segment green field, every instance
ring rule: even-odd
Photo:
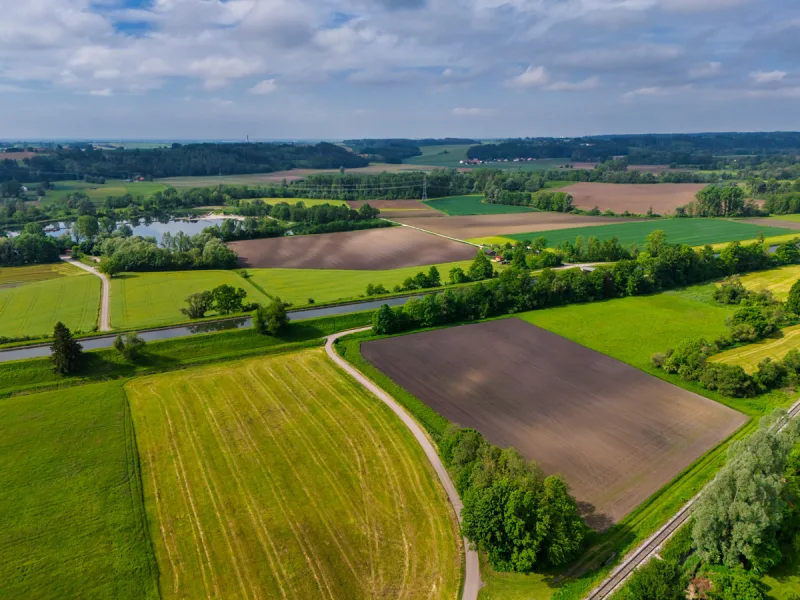
[[[249,281],[270,296],[279,296],[282,301],[291,303],[296,306],[306,305],[311,297],[317,304],[356,299],[364,294],[368,284],[381,284],[390,292],[395,285],[400,285],[406,278],[411,277],[422,271],[426,271],[431,267],[423,266],[389,270],[342,270],[320,269],[247,269],[250,276]],[[473,261],[462,261],[436,265],[443,282],[447,282],[449,271],[456,266],[467,270]]]
[[[450,216],[482,215],[495,214],[507,214],[537,212],[536,210],[528,207],[483,203],[483,195],[467,195],[463,196],[455,196],[429,200],[424,203]]]
[[[785,221],[796,222],[800,222],[800,214],[786,214],[784,215],[774,215],[767,218],[773,220]]]
[[[266,204],[274,205],[281,203],[286,203],[293,205],[298,202],[302,202],[308,207],[327,204],[337,206],[344,206],[348,204],[342,200],[312,199],[306,198],[260,198],[260,200]],[[245,202],[250,202],[249,200]]]
[[[53,189],[47,191],[45,196],[39,200],[44,205],[60,200],[66,199],[67,195],[79,190],[87,194],[90,199],[97,204],[101,203],[109,196],[122,196],[129,193],[135,197],[139,196],[148,197],[158,191],[165,191],[168,186],[154,182],[137,182],[127,183],[123,180],[106,180],[106,184],[94,184],[81,181],[61,181],[53,182]],[[30,184],[32,190],[36,184]]]
[[[100,301],[101,285],[100,279],[71,265],[58,263],[44,265],[4,268],[0,269],[0,337],[16,338],[29,336],[33,337],[51,334],[55,324],[60,321],[75,331],[90,332],[96,327]]]
[[[226,284],[245,289],[247,293],[246,303],[254,302],[265,303],[268,299],[246,280],[232,271],[209,270],[204,271],[151,272],[143,273],[124,273],[112,278],[111,297],[111,323],[114,328],[141,328],[154,327],[189,320],[179,311],[186,306],[185,299],[193,293],[210,290],[220,285]],[[213,312],[206,316],[215,316]]]
[[[781,300],[785,300],[793,284],[800,280],[800,265],[791,265],[765,271],[752,273],[741,277],[742,284],[748,289],[757,291],[763,289],[771,291],[776,299]]]
[[[421,146],[422,155],[409,158],[402,161],[407,164],[451,168],[464,167],[458,161],[467,160],[467,150],[473,145],[438,145],[434,146]]]
[[[141,498],[139,468],[126,397],[119,381],[7,399],[0,402],[0,531],[0,597],[50,599],[77,598],[142,600],[159,598],[158,576]]]
[[[617,237],[620,243],[626,247],[634,243],[643,248],[648,234],[657,229],[663,230],[666,234],[668,242],[698,246],[723,242],[738,241],[756,238],[760,232],[766,235],[784,235],[786,230],[775,227],[764,226],[722,219],[698,218],[687,218],[683,219],[666,219],[564,229],[507,235],[503,236],[519,241],[545,236],[550,247],[555,247],[566,241],[574,243],[577,236],[583,236],[585,243],[589,237],[597,236],[601,241]]]
[[[790,351],[800,348],[800,325],[785,328],[779,331],[777,336],[773,336],[749,345],[731,349],[711,357],[709,361],[741,366],[749,373],[755,372],[758,368],[758,363],[767,358],[780,361]]]
[[[342,375],[319,348],[315,350],[133,380],[126,387],[139,446],[145,504],[159,566],[161,597],[288,598],[455,598],[461,580],[461,558],[450,505],[419,445],[397,417],[356,383]]]

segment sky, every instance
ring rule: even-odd
[[[800,1],[779,0],[0,0],[0,139],[245,139],[338,139],[362,137],[466,137],[483,138],[657,132],[800,130]]]

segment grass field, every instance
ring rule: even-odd
[[[763,241],[764,244],[771,245],[777,245],[795,240],[800,238],[800,232],[794,232],[796,233],[766,236]],[[727,242],[722,242],[720,243],[710,244],[715,251],[721,251],[727,244]],[[751,244],[757,242],[757,238],[753,237],[745,240],[739,240],[742,245]]]
[[[167,189],[166,185],[154,182],[143,182],[127,183],[123,180],[106,180],[106,184],[94,184],[81,181],[58,181],[53,183],[53,189],[47,191],[46,195],[39,200],[45,205],[59,200],[65,199],[68,194],[79,190],[84,192],[95,203],[101,203],[109,196],[121,196],[129,193],[134,196],[150,197],[155,192]],[[35,188],[35,184],[31,184],[31,189]]]
[[[519,243],[515,240],[509,237],[497,236],[490,236],[486,237],[473,238],[465,241],[485,245],[499,245],[503,246],[508,243],[510,243],[513,245]]]
[[[800,280],[800,265],[790,265],[766,271],[752,273],[741,277],[741,281],[746,288],[752,290],[756,290],[766,289],[772,292],[775,298],[779,300],[785,300],[788,296],[790,290],[793,284]]]
[[[61,321],[74,330],[89,332],[96,326],[100,300],[101,283],[97,277],[70,265],[59,263],[24,267],[0,268],[0,337],[12,338],[50,334],[56,322]]]
[[[307,207],[329,204],[336,206],[345,206],[348,204],[342,200],[311,199],[307,198],[260,198],[260,200],[266,204],[274,205],[285,202],[291,205],[301,202]]]
[[[800,222],[800,214],[786,214],[784,215],[774,215],[767,218],[769,219],[783,221]]]
[[[487,214],[502,214],[525,213],[536,212],[534,209],[526,207],[484,203],[482,195],[468,195],[464,196],[455,196],[429,200],[425,204],[450,216],[486,215]]]
[[[407,277],[412,277],[421,271],[427,271],[430,267],[412,267],[390,270],[344,270],[322,269],[247,269],[251,276],[249,281],[270,296],[279,296],[282,300],[299,306],[307,304],[310,297],[317,303],[324,303],[357,298],[365,293],[368,284],[381,284],[390,292],[395,285],[401,284]],[[436,265],[443,282],[447,281],[449,272],[452,268],[457,267],[467,270],[473,261],[461,261]]]
[[[338,371],[319,348],[305,352],[135,380],[126,385],[140,450],[145,503],[160,571],[162,597],[289,598],[455,598],[459,588],[461,560],[452,511],[420,447],[394,414]]]
[[[193,293],[210,290],[220,285],[226,284],[247,290],[246,303],[255,302],[265,303],[267,299],[260,291],[232,271],[210,270],[206,271],[192,271],[133,273],[124,273],[113,278],[111,292],[111,323],[114,328],[140,328],[153,327],[188,320],[179,310],[186,306],[185,299]],[[213,311],[206,316],[214,316]]]
[[[620,243],[626,247],[635,243],[643,249],[648,233],[658,229],[663,230],[666,234],[668,242],[686,244],[693,246],[751,239],[762,233],[766,236],[784,234],[785,230],[773,227],[767,227],[721,219],[695,218],[667,219],[555,230],[530,233],[512,234],[504,236],[520,241],[544,236],[552,248],[566,241],[574,243],[577,236],[583,236],[585,242],[591,236],[597,236],[601,241],[617,237]]]
[[[800,348],[800,325],[781,329],[778,336],[773,336],[749,345],[731,349],[711,357],[709,361],[741,366],[749,373],[755,372],[758,368],[758,363],[767,358],[780,361],[790,351]]]
[[[421,146],[422,155],[409,158],[402,161],[407,164],[431,166],[450,168],[464,167],[458,161],[467,159],[467,150],[473,145],[437,145],[433,146]]]
[[[106,383],[3,400],[0,404],[0,530],[0,597],[50,599],[74,598],[159,599],[156,567],[142,504],[138,461],[127,401],[120,382]]]

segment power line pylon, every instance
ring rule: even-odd
[[[421,199],[423,202],[428,200],[427,189],[427,176],[428,175],[424,174],[423,184],[423,188],[422,199]]]

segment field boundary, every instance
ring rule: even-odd
[[[422,232],[439,237],[464,244],[470,245],[478,248],[482,248],[482,246],[469,241],[457,238],[452,237],[414,226],[401,223],[387,219],[383,219],[395,224]]]
[[[370,330],[371,326],[336,333],[328,336],[325,346],[326,353],[335,364],[373,395],[387,406],[397,415],[410,431],[422,448],[430,462],[446,492],[460,524],[463,505],[456,489],[450,477],[430,439],[412,416],[396,401],[387,393],[338,355],[333,346],[338,339],[345,336]],[[476,550],[470,548],[468,540],[464,537],[465,568],[461,599],[466,600],[477,600],[481,584],[478,555]]]
[[[65,262],[90,273],[101,279],[101,299],[99,319],[99,331],[104,332],[111,331],[110,316],[110,291],[111,285],[108,276],[100,273],[97,269],[88,266],[68,256],[62,256],[61,259]]]

